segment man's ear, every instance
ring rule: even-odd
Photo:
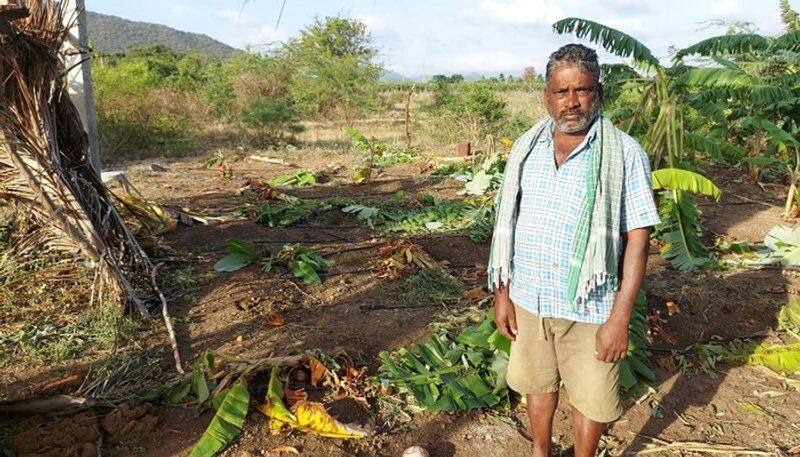
[[[602,83],[598,82],[597,86],[598,88],[598,96],[601,103],[603,102],[604,94],[603,86]]]

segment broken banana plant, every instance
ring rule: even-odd
[[[328,437],[345,439],[362,438],[368,435],[368,430],[356,426],[343,424],[332,417],[326,410],[322,403],[310,401],[304,398],[297,400],[288,408],[284,402],[285,394],[284,384],[280,379],[281,369],[275,365],[271,372],[265,402],[260,406],[261,411],[270,418],[269,429],[272,434],[283,434],[292,429],[307,433],[315,434]]]

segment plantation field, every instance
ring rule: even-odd
[[[384,167],[369,183],[354,186],[351,179],[363,159],[351,150],[320,147],[286,151],[234,150],[228,157],[225,173],[202,165],[216,150],[197,157],[158,160],[167,171],[150,171],[150,161],[124,164],[129,179],[149,200],[208,218],[207,225],[180,226],[166,235],[161,257],[166,263],[171,308],[184,359],[193,360],[207,350],[247,359],[292,355],[311,349],[346,352],[356,367],[366,366],[369,376],[378,374],[379,353],[426,339],[434,324],[475,306],[488,294],[479,289],[485,284],[486,240],[475,243],[463,232],[388,236],[336,208],[285,227],[270,227],[248,216],[255,203],[240,194],[246,180],[263,181],[298,170],[332,171],[326,181],[307,187],[281,186],[284,193],[311,201],[332,197],[348,197],[365,206],[416,209],[426,194],[440,201],[462,200],[463,182],[422,169],[425,161],[457,157],[455,145],[424,149],[416,161]],[[602,443],[612,452],[634,452],[653,442],[649,437],[668,442],[708,442],[732,444],[751,449],[796,448],[798,441],[797,391],[764,367],[720,365],[704,371],[698,361],[669,354],[669,349],[683,350],[693,344],[747,337],[774,341],[778,307],[797,295],[798,280],[776,269],[682,272],[670,269],[653,245],[648,263],[647,281],[654,365],[657,376],[653,394],[627,402],[625,415],[610,428]],[[222,455],[247,456],[289,444],[305,455],[399,455],[409,445],[421,445],[437,456],[505,455],[526,456],[528,445],[524,411],[520,407],[509,412],[473,411],[463,414],[425,413],[408,416],[370,401],[369,408],[349,398],[335,404],[330,411],[344,422],[370,423],[378,431],[367,439],[341,441],[298,432],[287,437],[269,435],[267,416],[254,410],[249,413],[242,436]],[[151,330],[144,329],[117,354],[112,349],[85,354],[75,363],[10,365],[4,377],[4,394],[9,397],[72,391],[89,370],[111,360],[129,359],[131,370],[144,368],[142,379],[154,379],[170,370],[163,334],[157,325]],[[782,189],[776,186],[759,187],[720,168],[705,170],[723,190],[722,200],[700,199],[707,242],[712,245],[714,236],[730,241],[759,240],[780,220]],[[104,445],[111,455],[179,455],[187,451],[202,434],[212,415],[208,410],[197,418],[192,407],[158,405],[131,414],[131,428]],[[281,268],[265,274],[256,263],[234,272],[215,272],[214,265],[226,254],[225,241],[231,239],[243,241],[262,253],[278,253],[284,244],[301,243],[334,263],[318,285],[306,285]],[[458,282],[454,299],[436,304],[424,282],[409,285],[409,275],[396,279],[380,277],[383,247],[403,238],[418,244]],[[560,450],[568,449],[571,438],[569,409],[563,400],[556,417],[555,434]],[[53,426],[60,433],[77,423],[97,424],[97,413],[85,413]],[[19,439],[42,433],[54,440],[67,439],[48,428],[37,431],[18,423]],[[375,122],[374,135],[391,139],[392,124]],[[362,305],[436,306],[364,310]],[[288,166],[250,159],[254,155],[282,159]],[[337,138],[334,125],[320,133]],[[283,325],[271,325],[275,313],[283,318]],[[665,304],[670,301],[678,305],[677,314]],[[363,132],[373,137],[366,123]],[[31,425],[43,419],[29,418]]]
[[[496,212],[494,203],[514,140],[547,113],[543,101],[562,96],[530,65],[518,76],[501,74],[470,81],[461,74],[435,75],[425,82],[387,82],[379,51],[364,21],[340,15],[315,19],[293,37],[267,50],[236,53],[223,59],[172,50],[160,44],[92,56],[93,88],[104,178],[97,177],[68,97],[53,96],[29,104],[27,73],[15,70],[3,87],[12,100],[0,113],[13,130],[1,138],[0,203],[0,456],[242,456],[294,454],[314,456],[398,456],[411,446],[422,446],[433,456],[529,455],[531,439],[523,400],[506,385],[510,343],[495,326],[485,270]],[[651,233],[645,282],[631,314],[627,354],[620,362],[620,390],[625,414],[606,429],[599,455],[800,455],[800,109],[800,16],[781,0],[781,35],[760,35],[751,23],[731,23],[725,32],[659,58],[636,38],[588,19],[563,18],[552,25],[554,33],[575,35],[627,63],[600,62],[596,74],[603,90],[581,89],[603,116],[641,143],[650,161],[653,193],[661,220]],[[28,30],[1,47],[0,58],[38,70],[17,52],[40,49],[37,24],[27,21]],[[562,395],[552,436],[557,455],[572,455],[570,405]],[[63,72],[52,70],[43,86],[57,88]],[[44,49],[53,61],[62,42]],[[594,57],[584,57],[580,69],[593,68]]]

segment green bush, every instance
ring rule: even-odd
[[[295,110],[285,101],[281,100],[254,98],[242,111],[242,122],[248,127],[256,131],[262,138],[268,142],[279,142],[283,140],[286,134],[293,134],[303,131],[303,127],[297,123]]]
[[[195,147],[199,141],[199,125],[203,125],[205,109],[202,102],[190,89],[199,86],[203,79],[197,72],[201,64],[200,58],[177,54],[157,47],[137,50],[126,56],[98,57],[93,67],[93,74],[98,130],[102,150],[107,159],[116,159],[121,157],[170,156],[179,155]]]
[[[509,115],[505,103],[498,90],[493,84],[486,82],[452,84],[446,79],[440,78],[432,81],[433,100],[424,107],[430,118],[426,125],[430,135],[438,140],[454,141],[467,139],[477,141],[488,135],[515,137],[529,127],[529,121],[517,115]]]

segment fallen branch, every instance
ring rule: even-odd
[[[173,352],[176,370],[181,374],[184,374],[185,372],[182,366],[177,340],[169,313],[166,298],[158,286],[156,279],[156,274],[158,270],[165,263],[161,262],[154,267],[151,272],[151,285],[154,291],[156,291],[162,303],[162,314],[168,333]]]
[[[82,397],[77,397],[65,395],[57,395],[52,397],[40,398],[33,398],[18,400],[0,402],[0,414],[14,415],[21,414],[30,415],[35,414],[52,413],[67,414],[91,408],[95,404],[94,400]]]
[[[254,155],[251,155],[246,158],[266,163],[275,164],[293,167],[295,165],[287,162],[283,159],[278,158],[266,157]]]
[[[416,304],[365,304],[359,305],[359,309],[367,311],[377,310],[400,309],[414,309],[430,307],[444,306],[444,304],[439,302],[434,303]],[[444,301],[448,301],[452,304],[457,302],[459,300],[441,300]]]
[[[740,446],[699,442],[670,442],[642,435],[638,435],[661,444],[656,445],[649,444],[647,449],[638,451],[639,455],[668,451],[678,451],[717,454],[757,455],[774,456],[775,452],[748,449]]]

